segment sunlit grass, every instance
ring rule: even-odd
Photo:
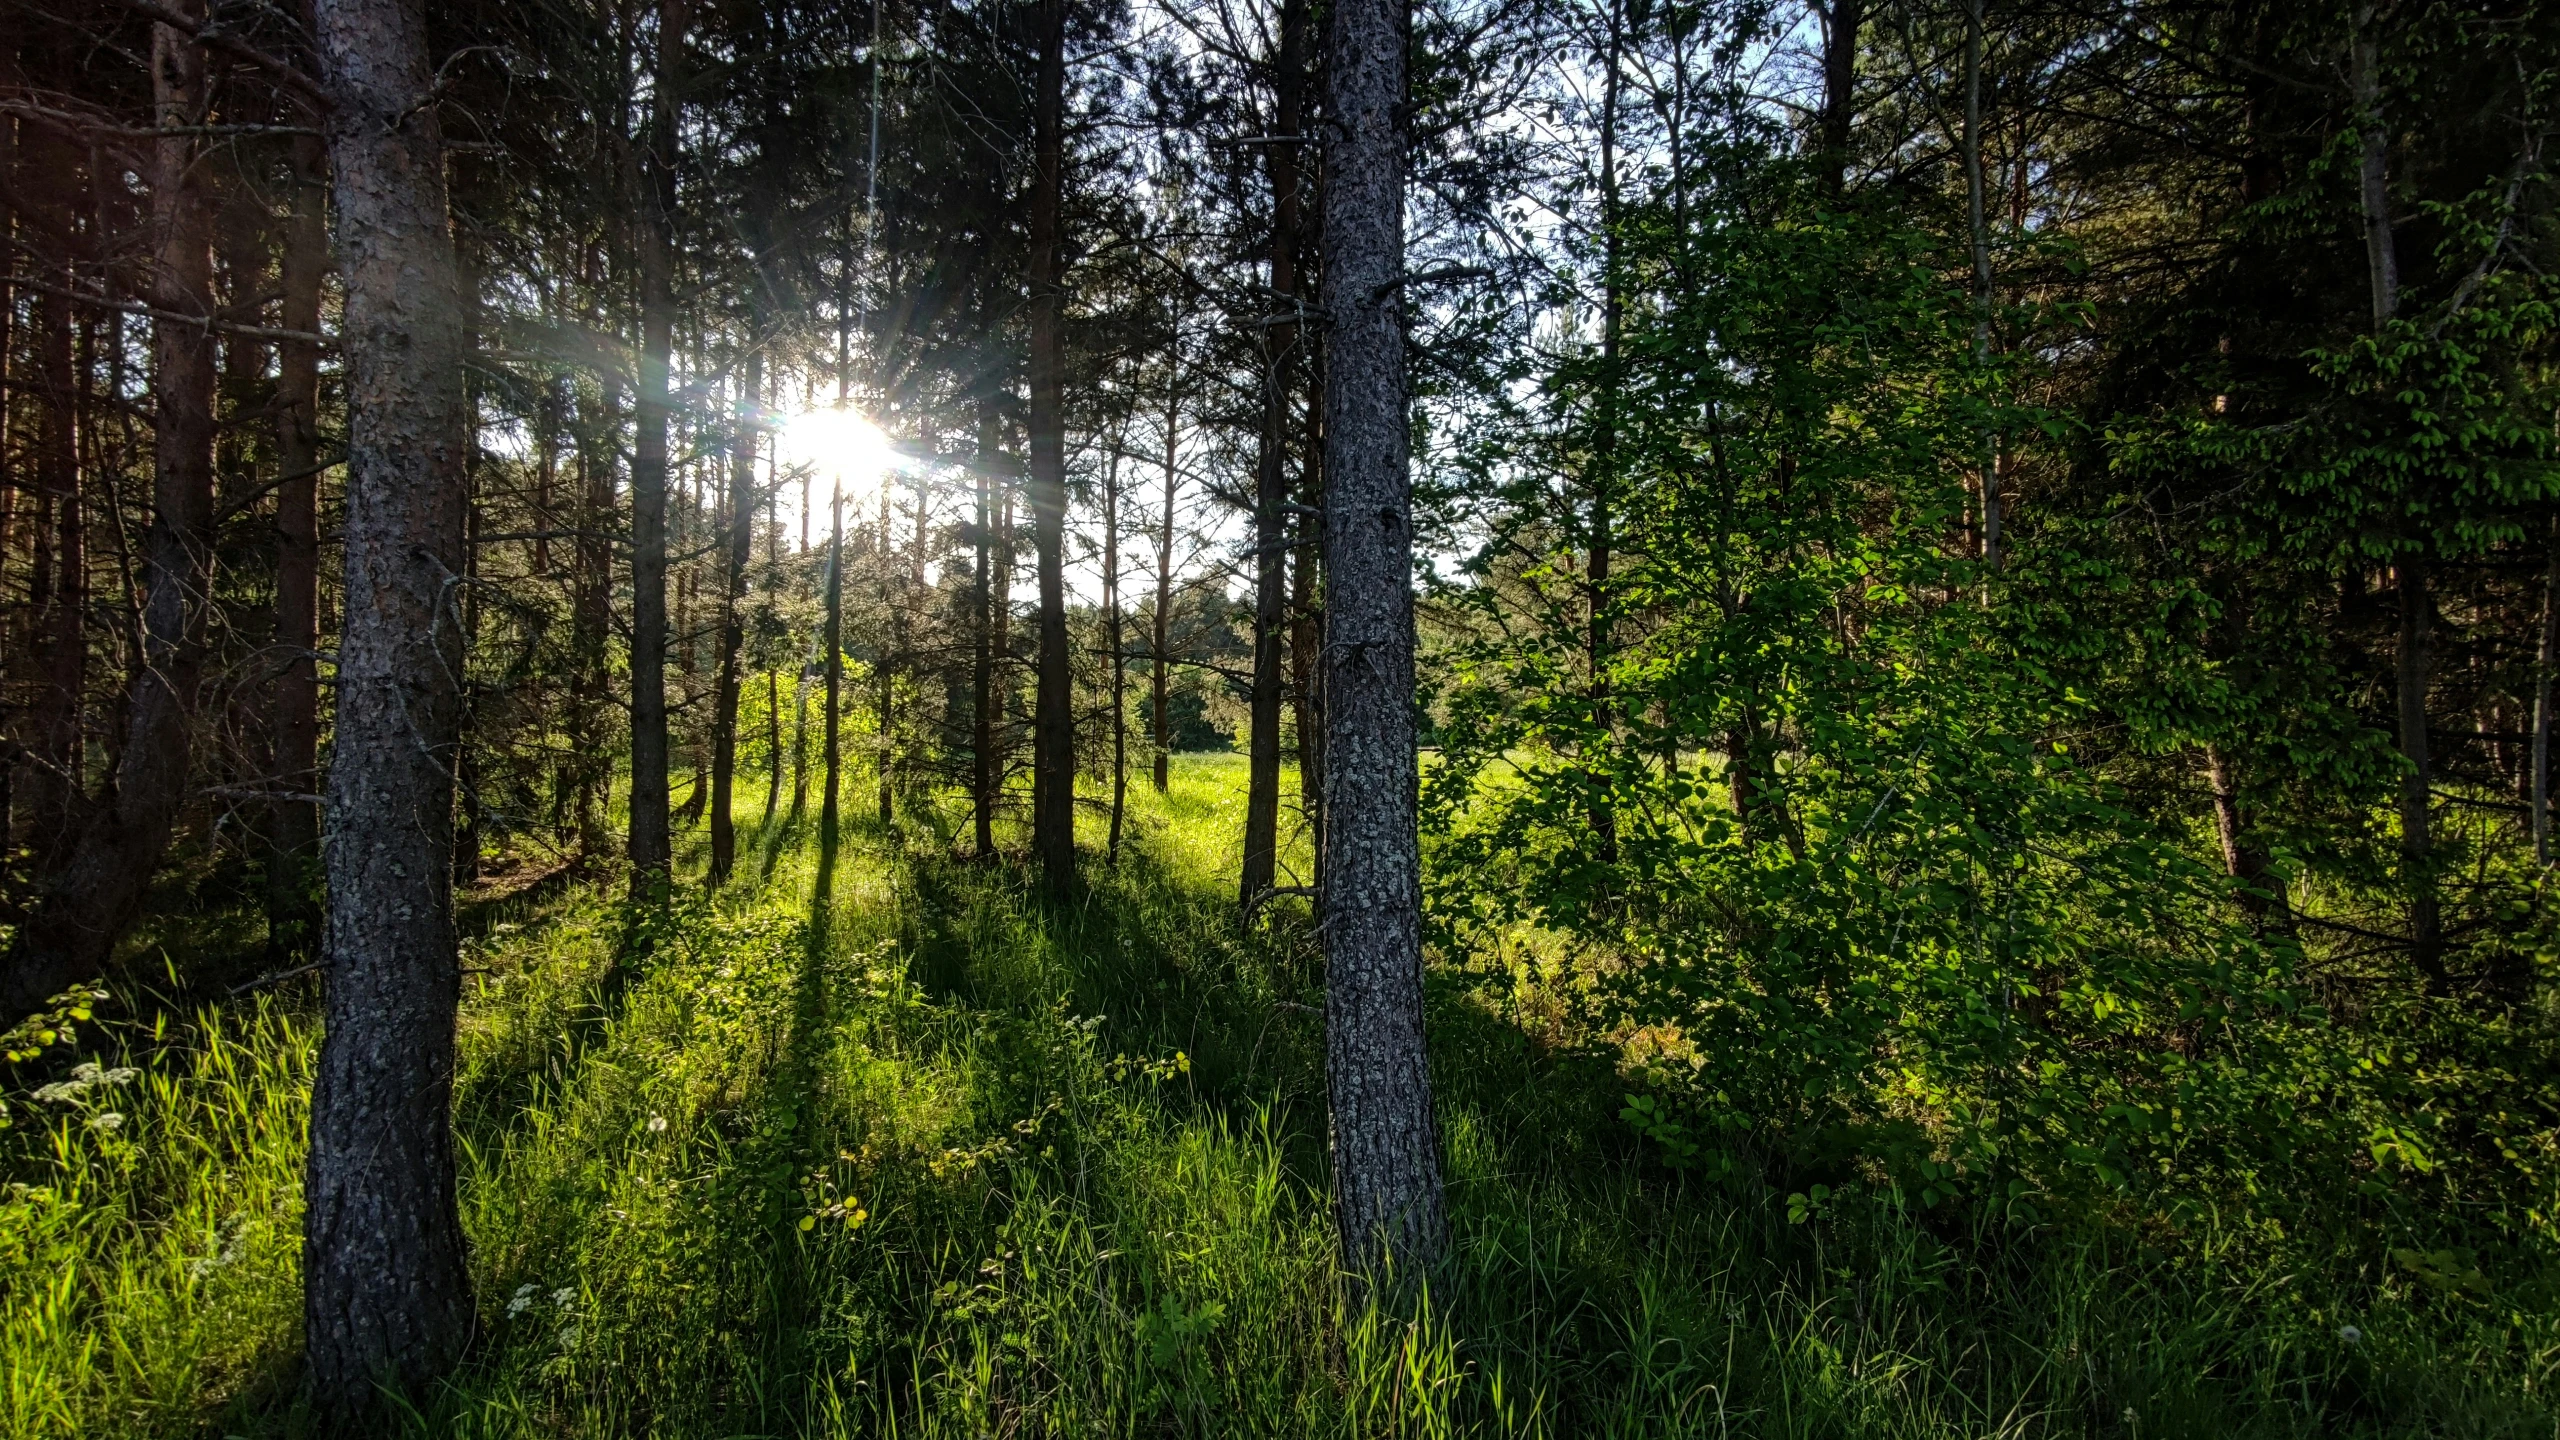
[[[2549,1389],[2560,1341],[2546,1306],[2416,1294],[2387,1277],[2290,1274],[2202,1225],[2170,1248],[1914,1215],[1871,1196],[1791,1224],[1784,1196],[1755,1179],[1717,1183],[1662,1170],[1619,1121],[1616,1076],[1449,974],[1434,991],[1435,1063],[1458,1249],[1413,1305],[1374,1309],[1337,1281],[1325,1211],[1320,960],[1297,914],[1249,934],[1234,921],[1242,757],[1184,757],[1166,798],[1133,775],[1131,840],[1117,868],[1089,853],[1085,895],[1051,909],[1017,866],[956,855],[961,815],[909,798],[895,834],[855,824],[830,907],[813,906],[810,829],[744,838],[739,880],[635,942],[611,893],[574,892],[525,909],[472,944],[455,1111],[481,1326],[469,1363],[436,1393],[408,1397],[425,1432],[460,1436],[1161,1434],[1781,1436],[2552,1435]],[[0,1247],[0,1435],[287,1434],[298,1327],[298,1180],[312,1024],[289,986],[94,1057],[140,1073],[39,1101],[13,1093]]]

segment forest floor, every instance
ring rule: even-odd
[[[409,1397],[420,1433],[485,1437],[1226,1434],[1656,1436],[2553,1436],[2551,1321],[2431,1302],[2381,1279],[2297,1274],[2258,1243],[2203,1233],[2161,1252],[2103,1230],[2026,1229],[1853,1193],[1811,1205],[1758,1178],[1712,1182],[1666,1169],[1622,1120],[1615,1073],[1468,972],[1435,973],[1431,1021],[1456,1251],[1419,1302],[1389,1312],[1361,1302],[1336,1277],[1324,1202],[1321,969],[1302,922],[1241,929],[1230,893],[1242,806],[1242,757],[1183,757],[1168,797],[1135,787],[1130,837],[1116,866],[1090,855],[1086,894],[1057,908],[1033,900],[1020,867],[953,859],[957,808],[853,832],[830,906],[813,905],[810,825],[748,826],[739,880],[636,936],[614,894],[556,883],[472,913],[455,1124],[481,1325],[469,1362],[437,1393]],[[315,1001],[302,979],[88,1036],[101,1069],[70,1070],[43,1096],[11,1094],[0,1211],[0,1436],[290,1435],[298,1331],[299,1175]]]

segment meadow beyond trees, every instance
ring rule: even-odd
[[[0,1438],[88,1436],[2546,1436],[2560,1428],[2560,935],[2551,762],[2560,635],[2560,9],[2492,0],[614,0],[0,0]]]

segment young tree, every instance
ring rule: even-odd
[[[472,1317],[449,1118],[460,976],[450,892],[454,750],[462,657],[452,589],[462,567],[464,322],[446,209],[444,153],[420,0],[315,0],[346,292],[343,338],[350,402],[344,620],[338,649],[336,727],[330,772],[324,1040],[314,1082],[304,1215],[305,1351],[312,1395],[324,1412],[344,1416],[375,1408],[378,1384],[419,1387],[459,1355]]]
[[[1042,0],[1037,12],[1039,54],[1035,103],[1035,177],[1030,209],[1029,496],[1033,510],[1038,590],[1038,660],[1034,726],[1033,846],[1046,889],[1054,896],[1066,893],[1074,880],[1074,794],[1076,771],[1070,642],[1064,596],[1064,543],[1066,491],[1062,210],[1066,0]]]
[[[664,674],[668,647],[667,598],[670,372],[675,314],[673,291],[677,241],[677,150],[681,123],[682,61],[690,13],[689,0],[661,0],[657,7],[656,62],[649,119],[634,184],[639,224],[641,338],[636,407],[637,427],[631,465],[633,584],[630,651],[632,706],[629,854],[634,897],[660,895],[668,884],[672,859],[669,784],[669,736]]]

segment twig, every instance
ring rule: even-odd
[[[41,293],[59,296],[81,303],[157,320],[196,326],[206,330],[252,338],[303,342],[334,349],[337,343],[333,338],[313,332],[271,327],[244,325],[170,311],[136,302],[120,301],[27,277],[0,275],[0,286],[21,287]]]

